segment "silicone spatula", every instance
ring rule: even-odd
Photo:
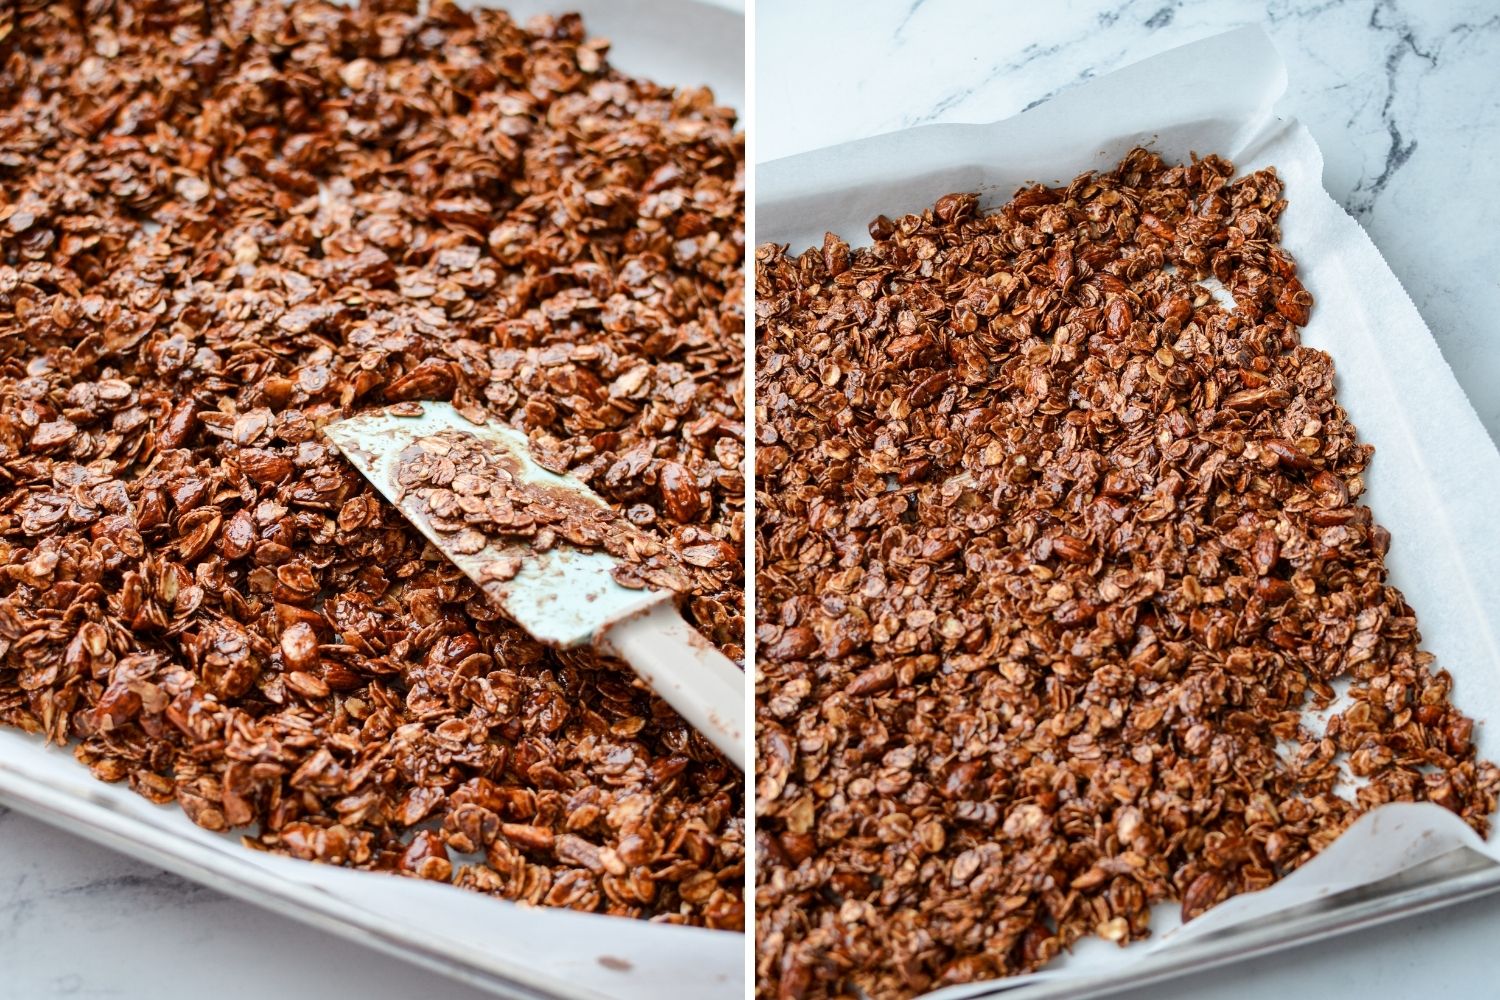
[[[574,477],[553,474],[533,461],[525,435],[492,421],[476,426],[446,403],[426,402],[366,412],[326,426],[325,433],[347,459],[511,619],[540,641],[562,648],[591,646],[625,661],[653,690],[743,771],[747,765],[744,673],[681,617],[671,591],[624,587],[611,575],[620,560],[602,550],[579,548],[559,538],[547,551],[536,552],[526,539],[491,539],[477,552],[454,551],[451,538],[434,528],[425,504],[397,481],[402,453],[424,439],[443,433],[469,435],[469,443],[518,470],[517,478],[554,492],[564,490],[603,508],[605,502]],[[496,580],[486,570],[501,560],[520,567],[510,579]]]

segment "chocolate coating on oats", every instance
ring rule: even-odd
[[[324,441],[320,428],[354,412],[404,400],[440,399],[526,431],[543,462],[587,482],[653,546],[693,568],[682,576],[685,613],[731,657],[742,656],[743,139],[706,90],[675,91],[616,72],[573,15],[517,24],[501,11],[384,0],[352,8],[317,2],[18,2],[0,20],[0,278],[0,721],[74,747],[95,775],[180,807],[204,828],[242,830],[257,849],[446,881],[515,900],[722,928],[743,926],[744,821],[740,774],[627,672],[587,651],[553,652],[512,626]]]
[[[581,550],[601,550],[621,560],[612,573],[620,584],[637,589],[652,587],[686,593],[716,584],[714,575],[633,524],[620,512],[593,502],[573,490],[527,479],[513,456],[501,449],[488,448],[472,435],[450,430],[416,440],[397,457],[396,479],[404,494],[418,500],[427,520],[454,553],[477,554],[492,544],[523,543],[532,552],[545,552],[561,541]],[[497,581],[512,579],[520,570],[521,562],[514,554],[508,554],[486,567],[485,578]],[[734,556],[716,547],[712,566]]]
[[[1473,754],[1472,723],[1449,700],[1451,680],[1420,648],[1415,615],[1385,578],[1387,534],[1358,501],[1370,455],[1337,403],[1332,359],[1298,340],[1312,304],[1278,238],[1283,186],[1270,169],[1232,180],[1233,166],[1216,156],[1174,167],[1139,149],[1108,173],[1083,175],[1065,188],[1030,187],[989,215],[970,196],[948,195],[927,212],[872,224],[873,247],[853,249],[835,237],[797,257],[774,245],[757,250],[758,993],[765,998],[906,997],[950,983],[1036,970],[1085,934],[1122,943],[1147,936],[1150,905],[1175,899],[1189,918],[1232,894],[1267,886],[1324,848],[1359,814],[1385,801],[1435,801],[1485,832],[1500,774]],[[1349,704],[1320,730],[1304,721],[1304,709],[1329,706],[1337,678],[1351,681]],[[1201,283],[1213,277],[1233,296],[1227,309]]]

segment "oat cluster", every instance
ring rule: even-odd
[[[99,779],[122,782],[212,830],[241,829],[252,846],[303,858],[443,880],[514,900],[724,928],[742,928],[745,835],[740,774],[628,672],[589,653],[545,649],[508,622],[335,452],[319,429],[331,421],[392,402],[434,398],[525,430],[540,461],[581,478],[658,547],[700,555],[684,612],[731,657],[743,656],[743,136],[706,90],[673,90],[617,73],[574,15],[515,23],[503,12],[405,0],[368,0],[354,9],[322,2],[17,1],[0,13],[0,721],[74,747]]]
[[[1216,156],[1173,167],[1138,149],[1107,173],[1085,174],[1064,188],[1030,187],[990,215],[971,196],[947,195],[926,213],[872,223],[873,246],[855,250],[835,237],[797,257],[769,244],[757,250],[757,909],[759,995],[767,998],[906,997],[950,983],[1036,970],[1085,934],[1123,943],[1147,935],[1150,905],[1175,899],[1188,919],[1235,893],[1266,887],[1325,847],[1360,813],[1386,801],[1432,800],[1485,832],[1500,772],[1475,758],[1471,721],[1450,703],[1450,678],[1421,650],[1414,612],[1386,581],[1387,534],[1359,501],[1370,453],[1337,403],[1332,359],[1298,340],[1312,303],[1278,237],[1283,187],[1271,169],[1240,177]],[[1321,728],[1303,712],[1332,705],[1339,678],[1351,682],[1347,699]],[[1202,284],[1213,278],[1232,299],[1230,307]]]
[[[655,511],[639,506],[626,513],[598,504],[575,489],[537,482],[523,475],[519,462],[504,447],[496,448],[474,434],[448,430],[418,438],[398,456],[396,476],[404,504],[414,502],[419,515],[443,540],[444,551],[462,555],[488,554],[480,572],[483,582],[504,582],[517,576],[528,554],[547,553],[561,542],[578,550],[607,552],[618,560],[612,576],[623,586],[638,589],[650,587],[686,594],[719,586],[722,571],[740,560],[740,552],[724,540],[713,539],[676,550],[631,522],[631,514],[654,521]],[[663,483],[663,500],[670,503],[674,493]]]

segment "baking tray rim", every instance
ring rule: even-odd
[[[1459,847],[1386,878],[1283,909],[1149,955],[1127,968],[1106,973],[1056,977],[1011,984],[995,979],[992,989],[970,995],[969,1000],[1003,997],[1007,1000],[1085,1000],[1168,981],[1257,958],[1476,899],[1500,891],[1500,864],[1472,848]]]
[[[188,840],[162,837],[158,830],[99,801],[76,796],[0,763],[0,803],[58,828],[246,902],[510,1000],[610,1000],[606,995],[547,975],[511,965],[502,957],[439,935],[429,934],[336,897],[315,886],[274,876],[227,851],[219,851]]]

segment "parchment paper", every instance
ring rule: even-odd
[[[225,878],[224,888],[247,881],[269,886],[290,883],[324,893],[394,931],[383,940],[371,935],[369,944],[390,951],[391,941],[435,941],[485,956],[489,966],[532,989],[557,996],[651,1000],[666,997],[741,1000],[744,994],[744,935],[549,909],[531,908],[420,880],[333,868],[255,852],[240,846],[237,837],[215,835],[193,825],[177,807],[157,807],[122,786],[97,782],[66,748],[50,747],[18,731],[0,727],[0,797],[9,789],[26,801],[12,800],[23,810],[44,794],[66,805],[76,820],[120,838],[119,845],[144,839]],[[712,85],[719,102],[742,108],[744,69],[744,21],[731,0],[520,0],[502,5],[521,20],[536,12],[580,11],[590,34],[612,39],[611,63],[631,73],[676,86]]]
[[[1493,512],[1500,489],[1500,457],[1404,290],[1364,231],[1322,188],[1322,155],[1307,129],[1275,108],[1286,86],[1286,69],[1265,33],[1249,27],[1194,43],[1085,83],[1021,115],[992,124],[923,126],[766,163],[757,167],[756,240],[790,244],[794,251],[821,243],[825,230],[856,243],[868,243],[866,225],[877,215],[921,211],[947,192],[979,192],[996,206],[1028,182],[1065,182],[1084,170],[1109,168],[1132,146],[1149,145],[1171,162],[1195,152],[1225,154],[1243,173],[1273,164],[1285,182],[1289,206],[1281,220],[1283,239],[1316,303],[1302,340],[1334,357],[1339,400],[1375,451],[1364,499],[1393,536],[1388,561],[1391,578],[1417,612],[1425,647],[1453,674],[1456,705],[1476,719],[1475,740],[1483,757],[1500,755],[1493,722],[1500,721],[1500,650],[1492,617],[1500,610],[1500,537]],[[1157,949],[1390,875],[1465,845],[1500,858],[1452,814],[1434,805],[1385,806],[1364,817],[1324,853],[1269,890],[1237,897],[1183,927],[1174,906],[1153,912],[1153,939],[1122,949],[1092,938],[1041,977],[1122,970]],[[993,991],[994,985],[951,988],[933,995],[948,1000]]]

